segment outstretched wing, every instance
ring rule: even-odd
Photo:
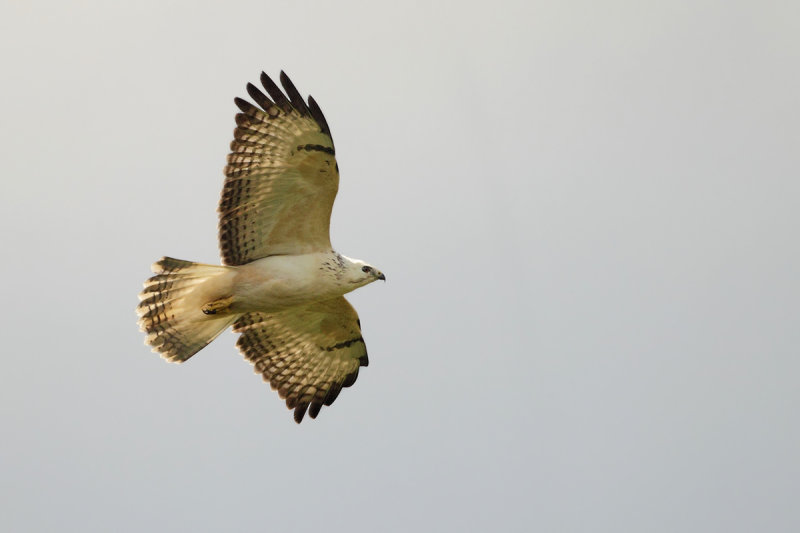
[[[338,188],[339,176],[333,141],[326,120],[313,98],[309,96],[307,105],[286,74],[281,71],[280,80],[285,90],[285,95],[266,74],[261,73],[261,82],[269,97],[251,84],[247,84],[247,91],[260,108],[240,98],[234,100],[242,112],[236,115],[236,127],[225,172],[226,178],[219,206],[219,239],[223,264],[240,265],[269,255],[310,253],[330,250],[329,226],[332,207]]]
[[[356,380],[360,366],[368,366],[368,359],[357,313],[343,296],[333,299],[276,313],[250,313],[243,316],[234,324],[234,331],[241,333],[236,345],[263,377],[294,412],[294,418],[297,423],[301,422],[307,410],[311,418],[316,418],[323,405],[331,405],[343,387],[350,387]]]

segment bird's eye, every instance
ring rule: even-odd
[[[373,269],[369,266],[363,266],[362,269],[362,271],[366,273],[367,272],[369,272]]]

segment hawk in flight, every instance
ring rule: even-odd
[[[306,412],[315,419],[323,405],[331,405],[342,389],[355,383],[360,367],[369,363],[357,313],[342,295],[385,277],[377,268],[333,251],[329,235],[330,216],[340,177],[330,130],[320,108],[310,95],[306,103],[285,72],[280,74],[283,91],[263,72],[260,80],[267,95],[251,83],[246,89],[257,106],[237,97],[235,103],[239,109],[219,207],[219,243],[223,265],[210,265],[164,257],[153,265],[154,276],[145,281],[137,310],[140,328],[147,334],[145,342],[169,362],[185,362],[230,326],[240,334],[236,346],[293,411],[295,421],[300,424]]]

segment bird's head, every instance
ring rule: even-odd
[[[347,266],[344,277],[348,284],[352,284],[354,288],[363,286],[377,280],[381,280],[385,281],[385,275],[379,270],[373,266],[366,263],[364,261],[347,258]]]

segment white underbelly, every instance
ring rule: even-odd
[[[238,272],[234,282],[234,302],[231,308],[232,312],[274,312],[340,296],[346,292],[328,276],[321,273],[313,256],[275,256],[258,260],[237,268]]]

